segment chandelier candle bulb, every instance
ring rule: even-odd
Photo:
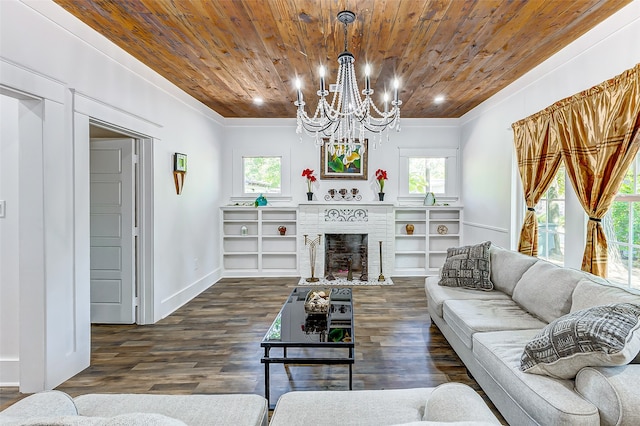
[[[396,78],[394,81],[394,96],[395,104],[397,105],[399,101],[399,82]]]
[[[319,70],[320,78],[320,96],[325,96],[324,91],[325,93],[325,69],[322,65]]]
[[[369,65],[366,65],[365,70],[365,76],[366,74],[365,83],[365,95],[367,95],[367,96],[371,94],[370,83],[370,72],[371,70]]]

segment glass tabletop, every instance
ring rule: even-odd
[[[355,338],[353,330],[353,315],[352,292],[351,288],[335,288],[329,289],[314,287],[296,287],[292,292],[262,340],[261,346],[273,346],[335,345],[344,344],[353,345]],[[326,313],[308,313],[309,308],[305,309],[305,303],[310,293],[322,291],[329,295],[329,305]]]

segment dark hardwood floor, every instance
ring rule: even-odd
[[[92,347],[91,366],[56,388],[74,396],[89,393],[159,393],[178,394],[251,393],[264,394],[264,365],[259,361],[263,353],[259,343],[292,289],[297,283],[297,278],[251,278],[247,279],[223,279],[168,317],[153,325],[92,325]],[[492,406],[475,381],[467,375],[465,367],[429,318],[423,278],[394,278],[394,286],[353,286],[356,335],[356,362],[353,368],[353,389],[386,389],[436,386],[442,383],[454,381],[471,385]],[[348,390],[348,367],[343,365],[323,366],[284,366],[275,364],[270,367],[272,402],[281,394],[293,390]],[[0,408],[5,408],[24,396],[14,388],[1,388]]]

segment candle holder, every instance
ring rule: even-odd
[[[319,278],[315,277],[316,256],[317,246],[321,240],[321,234],[318,234],[317,237],[312,240],[308,239],[308,235],[305,234],[304,237],[305,241],[305,245],[309,245],[309,253],[310,263],[311,277],[305,279],[308,282],[318,282]]]
[[[383,242],[381,241],[379,241],[379,249],[380,267],[380,274],[378,278],[378,281],[381,282],[385,281],[385,278],[383,274],[382,259],[382,246]]]

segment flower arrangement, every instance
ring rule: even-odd
[[[376,181],[377,179],[380,188],[380,192],[384,192],[384,186],[385,180],[387,180],[388,179],[386,171],[381,169],[377,169],[375,173]]]
[[[313,175],[314,172],[315,171],[307,168],[302,171],[302,176],[306,178],[307,180],[308,191],[306,192],[311,193],[312,191],[312,183],[317,181],[317,179],[315,175]]]

